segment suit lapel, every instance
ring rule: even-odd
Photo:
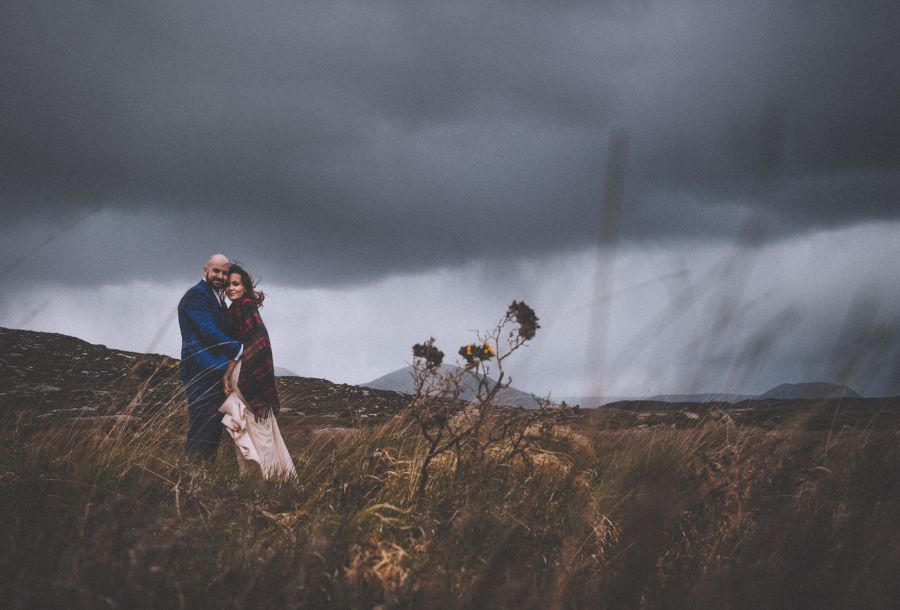
[[[201,284],[203,285],[204,289],[210,298],[212,298],[218,309],[224,309],[225,307],[224,302],[219,297],[215,291],[209,283],[205,280],[201,280]]]
[[[203,280],[200,282],[203,286],[202,288],[210,301],[210,308],[217,327],[221,330],[225,329],[227,321],[227,309],[222,300],[219,299],[216,293],[208,282]]]

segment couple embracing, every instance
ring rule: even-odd
[[[267,331],[259,312],[264,296],[262,292],[256,291],[250,273],[221,254],[216,254],[203,266],[203,278],[183,296],[177,309],[182,338],[182,354],[180,374],[188,398],[189,420],[186,453],[209,459],[214,458],[224,427],[235,442],[241,472],[258,471],[263,477],[292,475],[295,469],[275,419],[280,406],[275,384],[271,345]]]

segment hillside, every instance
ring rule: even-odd
[[[645,400],[668,402],[698,402],[702,403],[711,402],[726,402],[733,403],[749,399],[756,398],[752,395],[747,395],[724,393],[707,393],[705,394],[666,394],[650,396]]]
[[[87,421],[135,419],[149,416],[176,405],[182,409],[186,403],[178,376],[178,362],[166,356],[116,350],[60,334],[0,328],[0,409],[9,414],[25,411],[41,419]],[[811,404],[808,400],[770,399],[750,399],[734,403],[721,399],[708,401],[620,400],[608,404],[599,412],[584,408],[575,418],[611,428],[631,427],[694,426],[708,419],[772,427],[811,411],[816,426],[855,426],[877,421],[889,427],[900,421],[895,399],[823,399]],[[288,376],[278,377],[276,381],[283,408],[281,417],[287,424],[318,425],[373,425],[393,417],[408,404],[413,385],[407,369],[401,369],[363,386],[335,383],[322,379]],[[512,387],[501,393],[497,404],[532,407],[537,399]],[[468,401],[472,389],[462,397]],[[638,418],[624,413],[640,413]]]
[[[512,414],[540,415],[534,410],[500,409],[485,424],[483,440],[453,445],[430,462],[428,484],[417,494],[428,441],[404,410],[408,395],[305,378],[280,378],[278,387],[287,408],[278,421],[298,474],[283,483],[241,475],[226,441],[214,463],[200,463],[182,453],[187,417],[174,359],[115,350],[60,335],[0,329],[0,406],[8,424],[0,428],[0,520],[5,526],[0,558],[0,597],[12,608],[514,608],[518,610],[553,608],[890,608],[900,596],[900,556],[893,541],[900,526],[900,401],[893,399],[752,400],[734,403],[621,402],[604,409],[555,410],[554,418],[512,437],[503,435]]]
[[[859,394],[847,386],[824,382],[809,382],[807,383],[784,383],[761,394],[708,393],[694,394],[662,394],[645,397],[623,397],[569,396],[561,397],[568,403],[591,407],[598,407],[617,402],[629,401],[636,402],[644,401],[674,403],[704,403],[717,402],[736,403],[749,400],[768,400],[772,399],[791,400],[813,400],[835,398],[862,398]]]
[[[764,399],[816,399],[839,398],[862,398],[859,394],[847,386],[824,382],[809,382],[805,383],[785,383],[773,388],[762,394],[757,398]]]
[[[137,417],[159,411],[174,401],[184,405],[185,401],[178,375],[178,361],[163,355],[136,353],[112,349],[60,334],[7,329],[0,327],[0,407],[7,412],[26,410],[45,418],[121,418],[127,407],[128,417]],[[397,392],[362,388],[321,379],[286,376],[276,380],[284,415],[312,421],[347,421],[358,419],[377,421],[387,415],[398,412],[408,402],[408,397]]]

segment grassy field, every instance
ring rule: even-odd
[[[149,417],[52,422],[24,412],[0,431],[0,518],[4,524],[0,568],[4,606],[13,608],[100,607],[212,608],[390,608],[888,608],[900,601],[900,493],[900,451],[897,430],[869,426],[822,430],[808,426],[803,416],[771,428],[700,422],[689,428],[613,429],[598,418],[558,427],[543,437],[522,461],[462,459],[443,454],[434,465],[424,498],[414,495],[424,446],[414,427],[401,417],[360,428],[312,426],[285,417],[282,430],[298,468],[298,477],[281,483],[240,476],[227,437],[213,466],[195,463],[182,456],[186,411],[178,395]]]

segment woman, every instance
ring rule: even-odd
[[[240,361],[230,361],[225,377],[225,389],[227,398],[219,410],[225,414],[222,421],[236,443],[241,473],[257,470],[266,478],[273,476],[288,476],[296,473],[274,416],[281,408],[275,385],[273,361],[269,336],[258,311],[265,294],[256,291],[249,273],[238,265],[232,265],[228,272],[225,294],[232,302],[228,311],[227,334],[244,345]]]

